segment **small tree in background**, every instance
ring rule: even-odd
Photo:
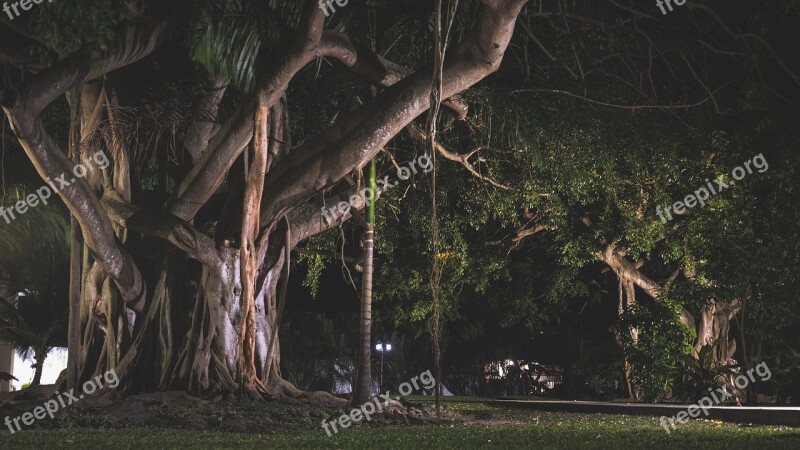
[[[24,359],[33,359],[35,372],[31,385],[36,386],[40,384],[45,360],[54,347],[66,346],[67,273],[64,269],[68,255],[67,240],[69,229],[62,206],[51,204],[31,208],[24,214],[18,215],[12,223],[0,222],[0,342],[10,345]],[[22,186],[16,186],[6,191],[4,205],[9,207],[25,197],[29,190]]]

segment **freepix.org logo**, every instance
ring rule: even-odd
[[[43,406],[39,406],[28,412],[14,418],[6,417],[4,423],[13,434],[22,429],[20,423],[25,426],[30,426],[37,420],[41,420],[48,416],[52,419],[59,410],[90,396],[101,390],[105,386],[112,389],[119,385],[120,380],[115,371],[113,369],[103,374],[96,377],[85,382],[82,387],[83,393],[76,396],[73,389],[60,394],[56,391],[56,397],[45,402]]]
[[[691,194],[687,195],[682,201],[676,201],[673,205],[659,206],[656,209],[656,214],[664,224],[673,218],[671,210],[677,215],[686,214],[686,208],[692,208],[697,205],[705,206],[706,202],[712,195],[716,195],[723,190],[728,189],[738,181],[744,179],[746,175],[753,173],[753,167],[757,168],[759,173],[764,173],[769,169],[769,165],[764,157],[762,153],[747,161],[732,170],[731,174],[733,181],[720,176],[713,180],[714,184],[706,178],[707,187],[700,187]]]
[[[385,394],[381,394],[373,398],[358,408],[352,409],[350,413],[330,421],[323,420],[321,426],[327,434],[330,437],[338,433],[340,429],[345,429],[356,423],[363,421],[369,422],[374,414],[383,412],[385,408],[390,406],[392,399],[388,390]],[[402,383],[398,388],[401,395],[406,396],[421,388],[428,390],[433,389],[436,385],[436,381],[430,370],[429,369],[417,376],[413,377],[409,382]],[[394,400],[399,400],[400,396],[396,396]],[[380,399],[384,400],[382,405]],[[417,383],[421,381],[421,386]]]
[[[334,2],[338,7],[343,7],[347,5],[349,0],[319,0],[319,8],[325,13],[326,17],[330,17],[330,15],[336,12],[335,8],[333,6]]]
[[[321,213],[328,224],[332,223],[341,216],[349,213],[351,209],[357,209],[360,203],[366,204],[368,200],[374,199],[376,194],[370,187],[365,187],[357,194],[352,195],[347,202],[343,201],[331,207],[321,207]],[[415,160],[412,160],[397,170],[397,177],[401,180],[405,181],[410,179],[414,175],[418,173],[417,165],[426,174],[430,172],[433,168],[433,164],[430,158],[427,154],[423,154]],[[388,175],[376,181],[377,193],[379,194],[399,185],[399,181],[390,182]]]
[[[675,415],[669,418],[662,416],[659,423],[669,435],[676,427],[676,421],[680,424],[684,424],[691,418],[695,418],[699,416],[701,412],[707,417],[709,414],[709,409],[716,405],[721,403],[735,395],[728,391],[728,387],[724,386],[719,388],[708,388],[709,395],[704,397],[694,404],[690,405],[685,411],[681,411]],[[772,375],[770,370],[765,361],[747,371],[746,374],[740,374],[732,381],[737,389],[744,389],[751,383],[757,382],[752,372],[756,372],[762,382],[769,380]]]
[[[8,16],[11,21],[22,14],[18,8],[24,11],[28,11],[32,8],[33,4],[37,5],[43,3],[44,0],[19,0],[21,1],[14,2],[9,5],[8,1],[3,3],[3,10]],[[49,4],[54,0],[48,0]],[[14,14],[12,16],[12,9]]]
[[[93,161],[101,170],[105,169],[110,165],[110,161],[102,151],[99,151],[75,166],[72,172],[74,176],[68,180],[68,174],[62,174],[54,180],[46,179],[45,181],[48,185],[40,188],[15,204],[13,207],[7,208],[0,206],[0,216],[9,224],[17,218],[15,216],[24,214],[30,208],[36,207],[40,202],[44,205],[48,204],[48,199],[52,197],[53,193],[57,193],[77,181],[77,178],[82,178],[86,176]]]

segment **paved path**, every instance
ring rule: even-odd
[[[596,402],[592,401],[526,400],[504,400],[498,399],[491,403],[512,407],[527,408],[546,411],[638,415],[662,416],[671,417],[682,411],[686,412],[691,405],[671,404],[625,403]],[[707,418],[702,412],[693,408],[691,412],[702,418],[731,422],[761,424],[800,426],[800,407],[760,407],[714,406],[709,408]]]

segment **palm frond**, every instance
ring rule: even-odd
[[[27,349],[35,348],[41,345],[41,335],[23,325],[24,326],[0,326],[0,342],[9,346],[21,353],[29,351]]]
[[[15,219],[9,223],[4,220],[0,220],[0,266],[12,266],[18,264],[20,260],[31,261],[43,256],[53,256],[66,254],[69,231],[69,223],[63,211],[52,204],[46,205],[39,204],[35,207],[31,207],[23,214],[15,213]],[[8,209],[31,194],[35,190],[21,185],[13,186],[6,194],[6,205],[0,205]]]
[[[251,90],[255,81],[256,63],[262,44],[261,34],[259,30],[258,13],[260,9],[243,0],[234,0],[223,2],[207,2],[200,12],[191,36],[190,48],[193,60],[203,65],[213,77],[221,76],[229,79],[236,86],[247,91]]]
[[[4,298],[0,297],[0,327],[7,326],[18,322],[23,320],[17,308],[10,302]]]

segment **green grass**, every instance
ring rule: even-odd
[[[298,427],[295,423],[283,428],[273,426],[255,427],[249,432],[133,427],[117,429],[71,428],[26,431],[11,435],[8,431],[0,432],[0,448],[41,449],[90,448],[278,448],[384,448],[389,449],[418,448],[516,448],[561,449],[585,448],[592,449],[654,449],[671,448],[726,449],[755,448],[760,450],[774,448],[800,448],[800,429],[776,426],[750,426],[704,421],[693,421],[683,425],[669,435],[659,425],[656,417],[541,412],[523,409],[509,409],[476,403],[451,402],[449,408],[472,417],[466,424],[390,426],[374,426],[358,425],[342,431],[333,437],[328,437],[318,425]]]

